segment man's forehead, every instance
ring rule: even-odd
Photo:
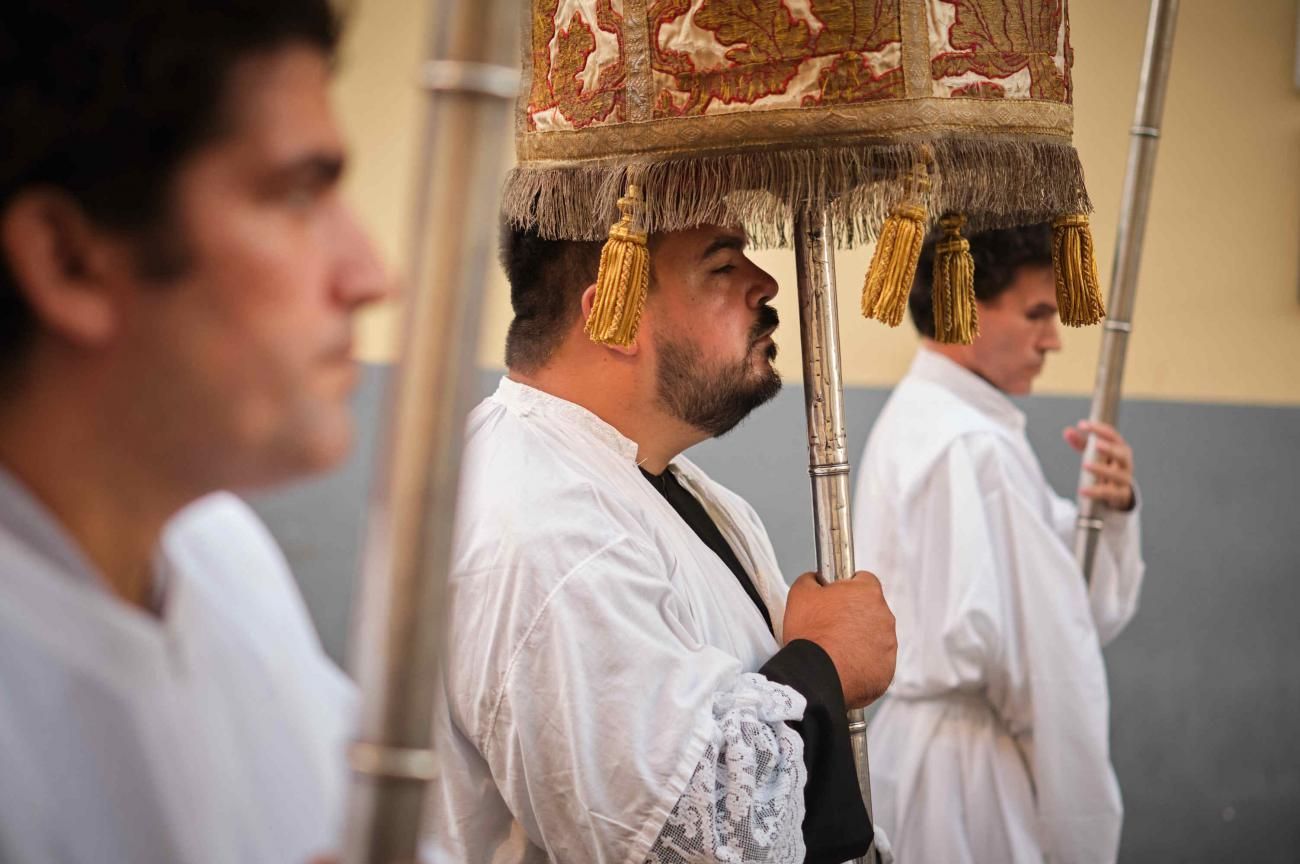
[[[1017,269],[1005,294],[1017,297],[1026,306],[1048,303],[1054,308],[1056,307],[1056,290],[1054,270],[1050,264],[1040,265],[1024,265]]]
[[[743,228],[735,226],[703,225],[680,231],[666,232],[658,236],[656,245],[662,247],[666,245],[694,258],[702,259],[724,250],[732,250],[743,251],[747,245],[747,236]]]
[[[256,149],[261,155],[274,162],[290,162],[309,157],[343,159],[345,147],[329,101],[329,68],[326,56],[318,50],[306,46],[290,45],[246,57],[233,66],[225,95],[226,142]]]

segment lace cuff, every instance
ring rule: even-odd
[[[733,689],[714,695],[713,712],[715,724],[712,738],[690,780],[651,849],[644,864],[797,864],[805,858],[805,848],[801,828],[805,811],[804,790],[807,780],[802,738],[785,723],[802,719],[806,700],[790,688],[753,673],[741,675]]]

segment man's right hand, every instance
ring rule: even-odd
[[[800,638],[817,643],[832,659],[840,679],[847,708],[862,708],[883,695],[894,675],[897,646],[894,617],[886,602],[878,579],[871,572],[859,571],[852,579],[821,586],[813,573],[804,573],[792,586],[788,594],[782,635],[786,643]]]

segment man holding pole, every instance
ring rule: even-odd
[[[505,254],[515,312],[507,352],[508,377],[470,419],[451,579],[441,754],[430,843],[439,861],[619,861],[801,860],[836,861],[869,853],[868,774],[863,705],[890,675],[893,625],[870,577],[854,573],[833,251],[835,245],[880,237],[863,289],[863,313],[895,323],[901,319],[926,223],[942,219],[959,249],[961,228],[1056,219],[1066,320],[1094,324],[1100,315],[1081,166],[1071,143],[1071,50],[1061,1],[983,4],[976,14],[923,0],[778,3],[758,17],[730,1],[612,6],[603,0],[528,0],[516,135],[517,165],[504,188]],[[773,391],[768,299],[776,288],[743,255],[744,243],[795,247],[817,571],[786,592],[754,512],[680,456],[685,447],[728,430]],[[961,255],[951,255],[944,329],[958,339],[969,331],[974,291]],[[840,617],[851,607],[865,616],[854,633]]]
[[[0,779],[0,859],[7,862],[297,864],[337,846],[342,806],[344,747],[356,702],[351,685],[324,654],[279,550],[247,507],[222,489],[259,489],[322,470],[343,459],[352,440],[348,398],[358,373],[351,355],[351,316],[389,290],[378,261],[338,192],[345,151],[329,105],[329,64],[337,29],[326,0],[229,0],[196,4],[53,0],[5,5],[0,13],[0,113],[10,121],[0,164]]]
[[[709,479],[681,451],[727,431],[776,393],[774,281],[746,257],[743,231],[706,226],[652,237],[650,285],[636,338],[628,345],[595,343],[585,330],[597,292],[600,242],[543,241],[532,231],[506,228],[502,250],[515,312],[507,343],[508,375],[471,416],[464,460],[457,547],[450,584],[446,711],[437,738],[442,762],[429,841],[433,860],[840,862],[865,851],[872,835],[851,763],[845,707],[866,705],[887,686],[893,667],[893,621],[871,573],[823,588],[807,573],[787,591],[765,531],[750,505]]]
[[[1082,453],[1089,435],[1095,436],[1098,461],[1084,465],[1096,480],[1081,493],[1105,505],[1100,549],[1090,583],[1085,581],[1072,554],[1077,507],[1051,491],[1024,434],[1025,417],[1007,397],[1028,394],[1048,354],[1060,348],[1049,228],[1034,226],[971,236],[979,330],[971,345],[936,342],[931,279],[938,237],[927,241],[910,299],[911,315],[923,341],[911,368],[890,397],[868,440],[857,488],[855,535],[858,555],[881,576],[887,599],[898,616],[899,660],[896,678],[871,727],[875,815],[904,860],[958,862],[1115,861],[1122,809],[1108,748],[1108,697],[1101,647],[1118,634],[1135,612],[1143,573],[1132,450],[1114,427],[1084,422],[1063,431],[1067,442]]]

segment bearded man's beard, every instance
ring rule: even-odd
[[[656,336],[656,350],[658,358],[657,381],[659,399],[673,416],[713,437],[721,436],[732,429],[755,409],[775,397],[781,388],[781,378],[771,364],[777,353],[775,344],[769,345],[764,353],[768,362],[756,370],[751,360],[757,342],[780,322],[772,306],[760,306],[758,318],[750,334],[749,347],[744,357],[733,363],[710,365],[704,361],[697,346],[691,342]]]

